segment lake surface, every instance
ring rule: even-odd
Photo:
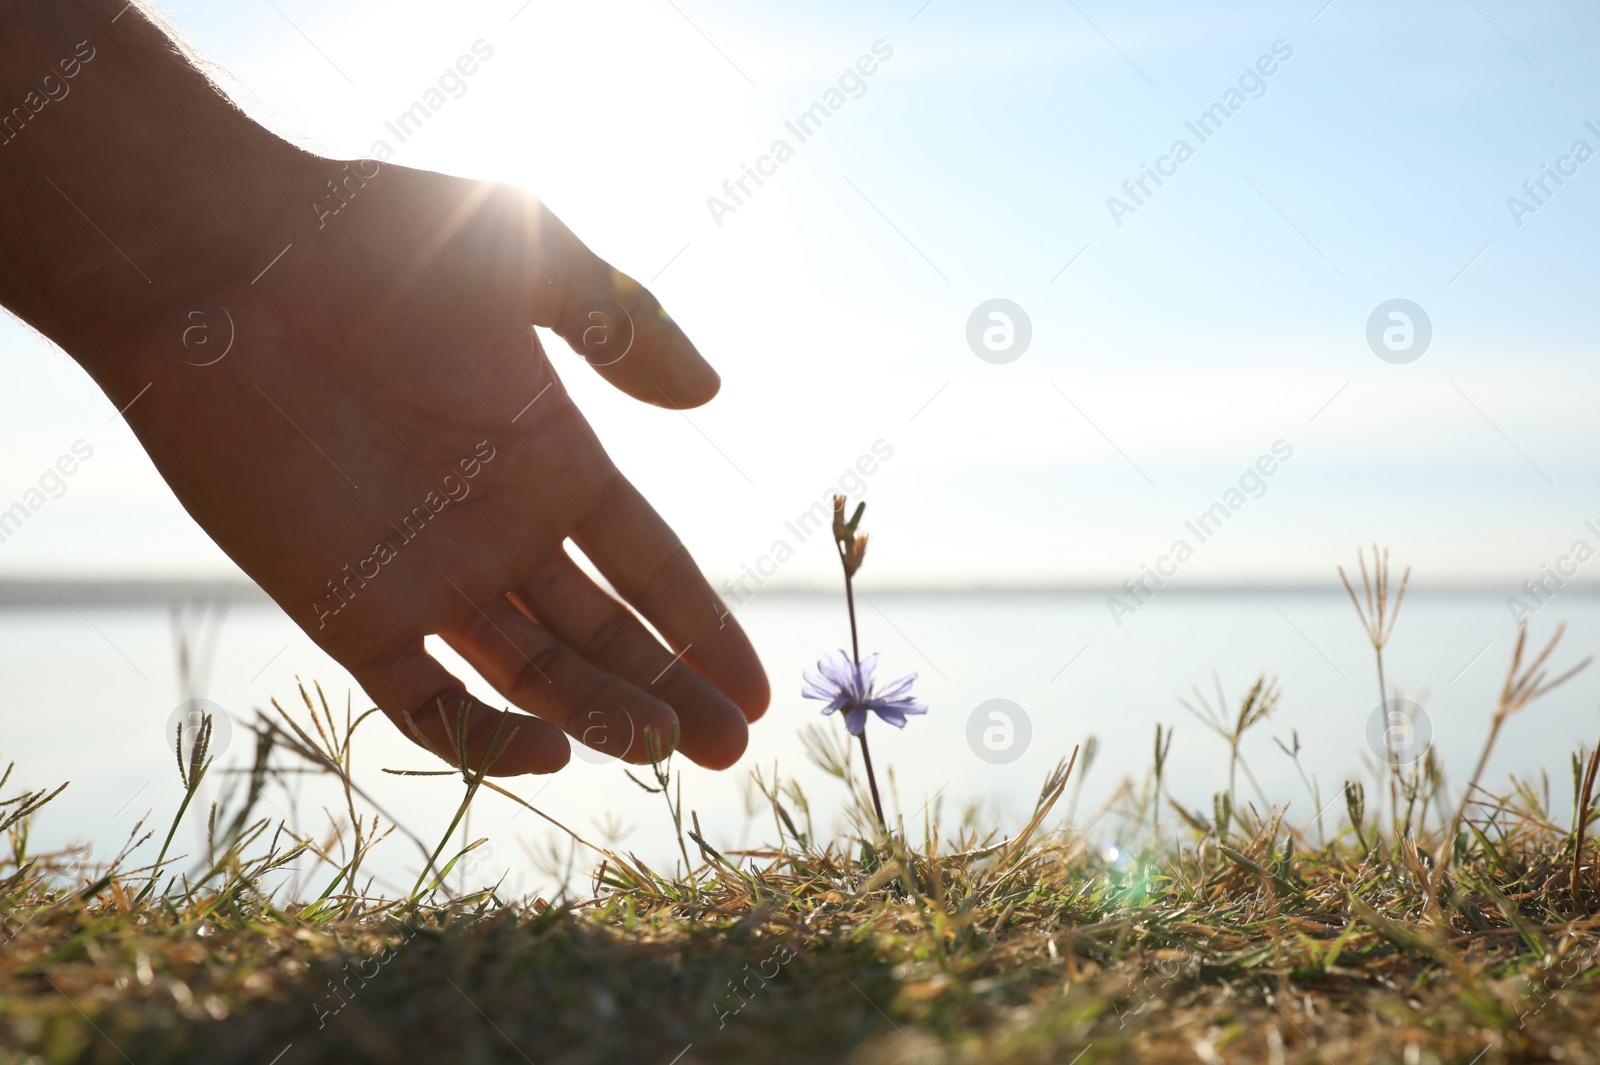
[[[1245,590],[1234,592],[1167,592],[1116,626],[1100,593],[872,593],[861,596],[862,648],[883,653],[880,677],[918,671],[917,691],[932,709],[901,733],[874,721],[870,735],[882,782],[911,820],[930,802],[948,823],[979,803],[983,822],[1017,827],[1051,766],[1091,733],[1101,742],[1077,804],[1079,825],[1090,821],[1124,776],[1144,779],[1157,722],[1177,727],[1167,777],[1174,798],[1204,810],[1227,779],[1226,746],[1177,703],[1197,683],[1210,698],[1216,671],[1232,709],[1259,672],[1275,674],[1284,688],[1279,709],[1244,742],[1246,762],[1269,801],[1292,802],[1291,818],[1309,822],[1314,808],[1294,765],[1273,741],[1299,733],[1302,765],[1338,816],[1341,780],[1372,780],[1377,753],[1368,732],[1378,701],[1372,654],[1343,591]],[[0,608],[0,662],[7,700],[0,756],[18,764],[8,796],[19,786],[72,785],[36,820],[34,849],[85,839],[109,855],[146,811],[163,832],[181,796],[169,722],[180,701],[173,623],[166,605]],[[799,728],[822,718],[799,694],[800,671],[850,638],[843,602],[833,596],[770,592],[739,611],[772,676],[776,698],[740,766],[722,775],[685,766],[682,795],[714,841],[735,848],[772,839],[772,816],[747,805],[749,767],[774,765],[803,781],[820,833],[838,827],[841,786],[805,761]],[[1481,747],[1516,633],[1502,593],[1409,593],[1387,655],[1388,679],[1423,706],[1434,745],[1455,784],[1463,784]],[[252,740],[244,724],[272,699],[297,704],[296,677],[319,680],[337,707],[368,705],[349,677],[269,603],[233,603],[216,629],[214,659],[196,687],[236,720],[220,765],[248,764]],[[676,846],[665,806],[626,780],[622,766],[575,759],[561,775],[514,781],[513,790],[591,840],[613,836],[648,862],[670,867]],[[1552,804],[1559,815],[1571,805],[1570,751],[1600,737],[1600,670],[1589,670],[1510,723],[1485,779],[1495,787],[1509,774],[1549,773]],[[430,769],[438,765],[376,717],[356,736],[356,777],[402,824],[432,842],[446,826],[462,791],[459,779],[387,776],[381,768]],[[468,877],[487,884],[506,874],[506,890],[549,891],[550,879],[536,860],[560,833],[504,798],[485,793],[475,807],[469,831],[490,840]],[[1569,624],[1553,665],[1562,670],[1600,647],[1600,598],[1573,590],[1533,618],[1535,641]],[[304,779],[294,794],[270,788],[260,812],[320,836],[343,801],[327,783]],[[381,847],[371,867],[393,891],[408,886],[419,865],[415,847],[395,837]],[[971,717],[991,699],[1014,703],[1013,721]],[[196,809],[178,843],[194,855],[204,814]],[[1107,842],[1121,831],[1115,817],[1102,816],[1092,831]],[[446,663],[470,677],[467,666],[439,646]],[[1256,794],[1241,777],[1241,801]]]

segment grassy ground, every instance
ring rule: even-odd
[[[1432,758],[1381,771],[1369,789],[1347,784],[1338,824],[1297,826],[1221,791],[1206,814],[1164,800],[1160,733],[1153,768],[1125,790],[1112,819],[1121,850],[1096,831],[1063,828],[1069,764],[1045,781],[1032,821],[1008,836],[917,823],[879,834],[837,732],[813,731],[807,741],[815,760],[851,787],[854,833],[833,842],[817,839],[798,788],[763,780],[777,845],[765,851],[719,854],[672,798],[670,765],[653,767],[690,871],[667,875],[597,846],[586,898],[550,902],[450,895],[443,886],[456,858],[440,843],[410,897],[382,900],[358,890],[361,860],[384,836],[345,771],[353,726],[307,700],[307,712],[259,723],[257,764],[230,806],[212,811],[209,860],[174,876],[164,854],[154,867],[79,869],[70,855],[28,855],[25,828],[50,796],[24,793],[0,806],[12,853],[0,862],[0,1062],[243,1062],[635,1062],[658,1065],[713,1061],[1034,1062],[1600,1062],[1600,894],[1591,829],[1600,756],[1576,752],[1570,801],[1522,784],[1492,796],[1473,774],[1457,804]],[[255,799],[285,758],[337,776],[348,790],[342,852],[251,817]],[[1519,644],[1484,751],[1513,716],[1559,680]],[[1272,709],[1273,688],[1261,682],[1230,712],[1207,706],[1203,717],[1232,744]],[[304,859],[325,869],[321,894],[291,905],[264,891],[287,864]],[[206,771],[205,735],[178,750],[191,795]],[[490,781],[466,769],[462,810]],[[1381,663],[1384,607],[1372,632]]]

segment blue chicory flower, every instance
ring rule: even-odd
[[[863,732],[869,711],[876,713],[885,723],[904,729],[907,715],[925,715],[928,708],[910,695],[910,689],[918,674],[911,673],[890,683],[880,691],[873,691],[873,673],[879,656],[875,652],[857,665],[846,651],[840,649],[818,662],[816,673],[805,670],[802,696],[828,703],[821,712],[826,715],[843,710],[847,731],[854,736]]]

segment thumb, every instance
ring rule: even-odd
[[[700,406],[715,396],[720,387],[720,378],[646,287],[612,267],[574,240],[578,250],[568,278],[566,306],[552,328],[597,372],[617,388],[640,401],[675,409]]]
[[[501,269],[508,265],[522,278],[531,322],[554,330],[602,376],[620,390],[641,401],[673,409],[701,406],[715,396],[720,386],[719,377],[647,288],[602,260],[538,199],[511,186],[482,182],[451,182],[454,195],[466,199],[466,215],[477,213],[493,230],[487,246],[510,245],[520,262],[500,262]],[[484,278],[484,285],[494,288],[506,282],[503,274]]]
[[[540,202],[527,205],[535,215],[531,228],[536,237],[542,276],[532,279],[531,309],[534,323],[552,328],[606,380],[637,400],[673,409],[701,406],[717,395],[720,378],[647,288],[598,257]]]

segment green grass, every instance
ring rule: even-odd
[[[72,854],[29,854],[26,828],[53,796],[40,791],[0,800],[10,851],[0,863],[0,1062],[537,1062],[1064,1062],[1600,1062],[1600,879],[1594,872],[1597,754],[1575,752],[1571,798],[1518,782],[1494,796],[1474,776],[1461,803],[1431,757],[1346,788],[1337,824],[1289,822],[1284,809],[1261,811],[1224,789],[1207,814],[1178,806],[1160,788],[1161,738],[1152,770],[1123,789],[1114,817],[1121,854],[1062,814],[1075,769],[1066,761],[1045,782],[1030,822],[1007,835],[922,821],[883,836],[837,728],[808,731],[807,753],[848,790],[850,831],[836,840],[815,836],[805,796],[793,782],[756,779],[772,815],[769,848],[720,854],[674,797],[670,763],[642,782],[668,800],[660,828],[675,833],[686,863],[670,875],[585,841],[594,862],[586,897],[548,901],[449,893],[453,848],[412,838],[427,869],[408,898],[376,898],[361,888],[360,867],[372,847],[407,845],[373,814],[347,767],[358,721],[308,697],[305,712],[258,720],[254,768],[207,818],[210,851],[178,874],[164,855],[155,868],[78,867]],[[337,776],[349,805],[338,850],[253,816],[256,797],[289,764]],[[1553,645],[1530,657],[1520,641],[1486,741],[1485,756],[1513,716],[1549,688]],[[1205,707],[1235,764],[1243,731],[1270,712],[1273,686],[1263,679],[1229,713]],[[290,862],[315,862],[320,877],[309,897],[288,902],[266,891]],[[191,796],[209,766],[204,744],[177,740],[180,769]],[[446,841],[486,779],[478,766],[460,769],[464,798]]]

